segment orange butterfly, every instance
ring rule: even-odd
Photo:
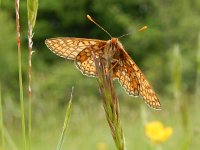
[[[96,69],[94,61],[92,55],[91,50],[97,58],[100,57],[105,58],[105,60],[109,60],[111,62],[111,66],[113,73],[113,79],[119,79],[121,84],[129,95],[136,96],[142,96],[147,104],[151,107],[155,109],[161,109],[161,105],[158,98],[150,85],[141,71],[135,63],[124,49],[122,45],[117,38],[110,38],[112,39],[107,41],[95,39],[78,38],[66,37],[60,37],[56,38],[45,39],[45,43],[50,50],[61,57],[68,59],[74,60],[75,64],[80,71],[85,75],[90,76],[96,76]],[[88,15],[87,17],[112,37],[111,35],[100,26]]]

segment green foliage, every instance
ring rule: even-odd
[[[0,79],[5,90],[5,93],[8,89],[10,90],[18,88],[18,82],[17,77],[18,73],[17,66],[17,60],[16,39],[15,22],[15,20],[12,19],[6,11],[1,10],[0,13],[0,29],[1,27],[0,33],[1,37],[0,35]],[[6,22],[6,26],[5,24]]]

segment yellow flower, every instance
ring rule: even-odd
[[[145,132],[147,137],[154,143],[159,144],[165,141],[172,135],[173,129],[170,127],[164,127],[162,123],[158,121],[153,121],[151,122],[146,124],[145,127]]]
[[[98,146],[98,150],[106,150],[107,148],[106,144],[102,142],[100,143],[98,143],[97,148]]]

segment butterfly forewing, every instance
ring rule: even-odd
[[[69,59],[75,60],[76,57],[82,50],[91,45],[93,45],[97,43],[102,42],[102,40],[93,39],[77,38],[59,37],[57,38],[53,38],[47,39],[46,38],[45,43],[50,50],[59,56],[62,57]]]

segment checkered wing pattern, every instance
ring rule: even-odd
[[[124,49],[123,51],[121,51],[120,61],[118,65],[114,68],[113,72],[114,74],[119,80],[121,84],[129,95],[138,96],[138,95],[142,96],[146,103],[151,107],[155,109],[161,109],[161,105],[158,98],[150,85],[141,71]]]
[[[57,38],[53,38],[47,39],[46,38],[45,43],[50,50],[59,56],[64,58],[69,59],[75,60],[76,56],[83,50],[87,47],[95,44],[100,42],[104,42],[105,41],[94,39],[77,38],[59,37]]]
[[[89,46],[82,50],[77,56],[75,62],[75,64],[80,71],[85,75],[90,76],[96,76],[96,69],[93,57],[91,52],[93,52],[96,58],[98,58],[98,57],[103,55],[103,52],[104,48],[106,45],[107,44],[106,41],[100,41],[102,42],[97,42],[96,44]]]
[[[128,60],[122,60],[124,61],[120,61],[120,64],[116,66],[113,70],[113,72],[114,78],[118,78],[120,83],[124,88],[129,95],[138,96],[139,96],[139,88],[140,84],[135,71],[134,70],[134,69]]]

